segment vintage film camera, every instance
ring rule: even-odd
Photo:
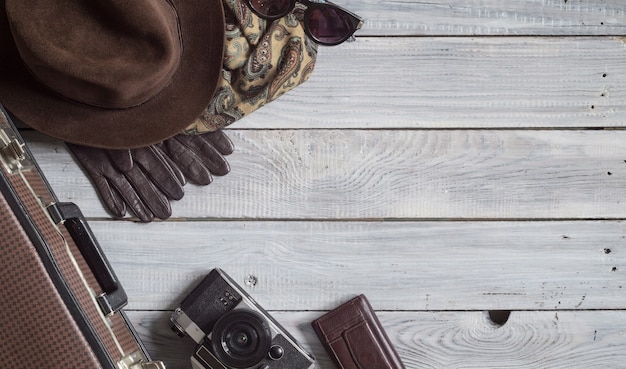
[[[191,359],[193,369],[313,369],[314,358],[302,348],[294,338],[225,273],[219,269],[214,269],[204,279],[183,301],[170,317],[174,330],[181,336],[188,335],[198,344]]]

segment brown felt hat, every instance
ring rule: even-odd
[[[39,131],[68,142],[101,148],[127,148],[144,146],[159,142],[181,132],[206,109],[215,91],[222,67],[225,27],[223,7],[220,0],[0,0],[0,102],[21,121]]]

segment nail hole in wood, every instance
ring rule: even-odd
[[[244,281],[246,286],[251,287],[255,287],[258,282],[258,278],[256,276],[252,275],[247,275],[249,276],[246,276]]]
[[[613,251],[609,248],[604,248],[604,252],[605,254],[609,254]]]
[[[508,320],[510,316],[511,312],[510,310],[492,310],[488,311],[488,316],[491,322],[495,325],[499,327],[500,327],[507,323]]]

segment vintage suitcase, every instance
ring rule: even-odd
[[[7,112],[0,106],[0,340],[0,368],[148,369],[164,368],[163,362],[152,362],[121,309],[127,302],[125,293],[78,208],[75,204],[58,202],[12,122]]]

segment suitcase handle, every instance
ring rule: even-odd
[[[66,202],[64,203],[57,203],[48,207],[50,213],[54,221],[58,223],[64,223],[67,229],[104,292],[97,299],[106,317],[119,310],[127,304],[127,296],[118,279],[110,265],[78,206],[74,203]]]

